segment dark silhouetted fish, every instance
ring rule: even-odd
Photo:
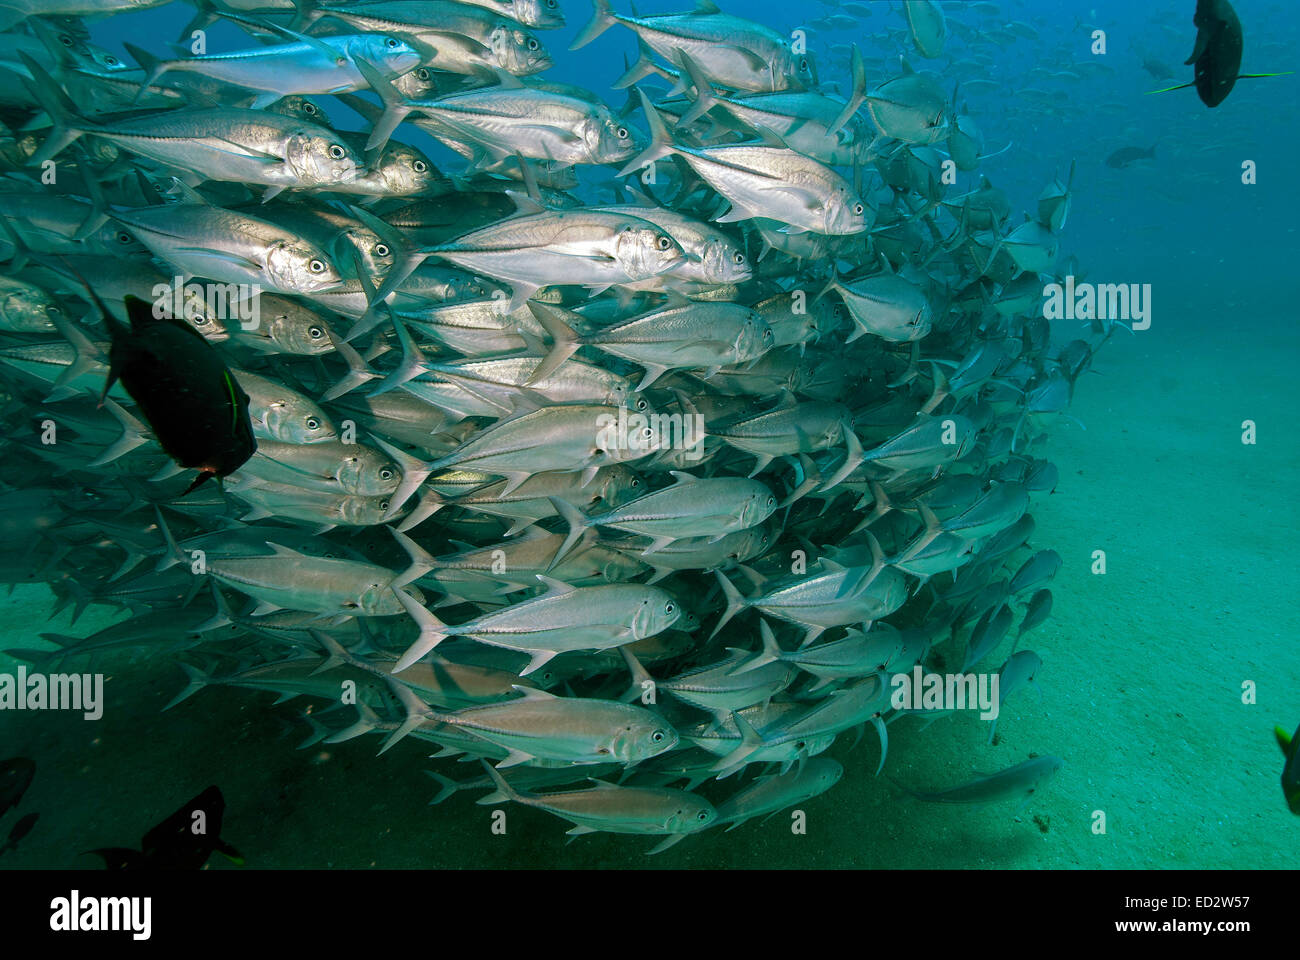
[[[1286,759],[1281,778],[1284,795],[1292,813],[1300,815],[1300,726],[1292,736],[1288,737],[1284,729],[1280,727],[1275,727],[1275,735]]]
[[[1106,166],[1118,169],[1125,168],[1140,160],[1149,158],[1154,159],[1155,155],[1155,144],[1148,149],[1144,149],[1136,147],[1124,147],[1110,154],[1105,161]]]
[[[16,850],[18,844],[31,830],[39,818],[39,814],[34,812],[24,816],[13,826],[5,843],[0,846],[0,856],[9,851]]]
[[[13,757],[0,764],[0,817],[10,809],[17,806],[32,781],[36,769],[34,762],[25,757]]]
[[[225,477],[250,459],[257,448],[248,412],[249,399],[216,351],[190,324],[178,319],[157,316],[150,304],[134,296],[124,298],[131,326],[125,327],[99,302],[102,315],[111,335],[110,370],[104,394],[118,378],[138,405],[163,450],[184,467],[201,471],[184,493],[188,493],[210,477]]]
[[[225,805],[220,789],[215,786],[210,786],[144,835],[139,852],[129,848],[103,848],[90,851],[103,859],[108,870],[200,870],[214,851],[243,866],[243,856],[220,838]]]
[[[1192,82],[1150,92],[1157,93],[1194,86],[1202,102],[1212,109],[1226,99],[1238,79],[1288,75],[1290,71],[1279,73],[1245,74],[1239,73],[1243,50],[1243,34],[1239,18],[1228,0],[1198,0],[1193,22],[1198,31],[1193,52],[1184,64],[1194,64],[1194,78]]]
[[[1037,790],[1053,777],[1064,766],[1064,761],[1054,756],[1039,756],[995,773],[981,776],[966,784],[935,793],[925,793],[913,791],[899,785],[915,798],[931,802],[973,804],[988,803],[1014,798],[1027,802]]]

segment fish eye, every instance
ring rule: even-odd
[[[648,402],[643,398],[639,398],[636,404],[637,411],[642,411],[648,408]]]
[[[702,810],[697,813],[697,819],[702,822],[707,821],[708,817],[707,811]]]
[[[58,38],[63,45],[70,48],[74,45],[73,39],[68,34],[60,34]]]
[[[546,0],[545,4],[548,9],[555,9],[557,5],[555,0]]]
[[[383,243],[380,243],[375,246],[374,251],[376,255],[382,257],[388,255],[390,251],[387,245]]]
[[[430,78],[430,74],[426,68],[421,67],[414,73],[419,81],[428,81]]]
[[[379,477],[383,480],[387,480],[391,479],[394,475],[392,471],[386,468],[380,470]]]
[[[539,45],[538,41],[534,38],[529,38],[527,45],[527,49],[530,51],[535,51],[538,49]]]
[[[737,251],[733,256],[734,262],[739,265],[743,265],[745,261],[745,257],[743,253]]]
[[[319,339],[325,334],[322,328],[317,326],[310,326],[307,332],[312,339]]]
[[[312,259],[309,263],[309,270],[313,273],[321,273],[326,270],[326,266],[324,262],[318,259]]]
[[[660,235],[656,242],[658,249],[662,250],[666,250],[670,249],[672,242],[667,236]]]
[[[767,506],[771,507],[775,506],[776,502],[774,495],[767,498]]]
[[[320,424],[319,420],[314,417],[308,417],[305,422],[306,425],[309,430],[315,430],[319,428]]]
[[[633,478],[630,483],[631,488],[636,488],[640,486],[640,480],[636,478]]]
[[[619,127],[616,132],[618,139],[626,139],[630,135],[625,127]]]
[[[862,215],[864,211],[864,206],[860,203],[856,203],[853,208],[854,215]]]
[[[647,440],[651,439],[655,433],[650,427],[646,427],[639,431],[639,435],[643,438]]]
[[[666,736],[664,732],[660,730],[655,730],[651,736],[651,740],[656,743],[662,742]]]
[[[800,70],[805,72],[809,70],[809,65],[806,58],[800,61]]]
[[[331,158],[338,160],[343,158],[347,153],[342,146],[335,143],[329,147],[329,154]]]
[[[665,613],[670,614],[674,613],[676,609],[675,604],[670,602],[665,605]]]
[[[118,241],[122,243],[130,243],[132,239],[131,235],[125,232],[119,232],[117,236]]]
[[[389,500],[385,499],[380,502],[379,506],[380,510],[387,511],[389,507]]]
[[[399,43],[395,38],[389,37],[385,39],[385,45],[390,49],[394,49],[398,47]]]
[[[313,115],[318,111],[315,105],[309,101],[304,101],[302,105],[303,112],[309,115]]]
[[[106,65],[111,66],[116,66],[119,62],[117,58],[111,55],[106,56],[104,61]]]
[[[427,169],[427,164],[422,160],[417,159],[413,161],[412,168],[418,173],[424,173]]]

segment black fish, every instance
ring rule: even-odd
[[[1292,72],[1255,74],[1239,74],[1244,44],[1242,28],[1238,17],[1228,0],[1198,0],[1193,22],[1198,31],[1193,52],[1184,64],[1194,64],[1194,82],[1150,92],[1157,93],[1195,86],[1200,99],[1210,108],[1216,107],[1227,97],[1238,79],[1287,75]]]
[[[1155,144],[1147,150],[1136,147],[1124,147],[1111,154],[1105,161],[1106,166],[1118,169],[1127,167],[1138,160],[1155,157]]]
[[[95,298],[111,334],[110,370],[104,394],[118,378],[138,405],[163,450],[182,466],[201,470],[182,497],[211,476],[224,477],[245,463],[257,449],[248,412],[249,398],[230,373],[217,351],[187,322],[169,317],[157,317],[150,304],[132,295],[123,298],[131,325],[126,328]]]
[[[0,764],[0,816],[18,804],[31,783],[36,769],[34,762],[25,757],[13,757]]]
[[[5,844],[0,847],[0,855],[12,850],[16,850],[18,842],[30,832],[39,818],[39,814],[34,812],[26,815],[14,825]]]
[[[196,870],[202,868],[215,850],[241,866],[245,862],[237,850],[221,840],[220,835],[225,806],[219,787],[211,786],[150,830],[143,838],[140,851],[127,848],[103,848],[89,851],[100,856],[109,870]],[[204,819],[196,822],[195,813],[203,811]],[[195,828],[202,822],[203,832],[196,833]]]

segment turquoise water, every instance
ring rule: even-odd
[[[926,64],[950,81],[990,75],[1004,91],[966,97],[990,148],[1013,144],[980,170],[1007,193],[1017,220],[1046,182],[1078,162],[1062,257],[1073,253],[1091,281],[1152,284],[1151,329],[1112,337],[1079,382],[1068,413],[1037,452],[1060,468],[1055,493],[1033,495],[1034,545],[1061,554],[1052,618],[1028,640],[1043,661],[1039,696],[1023,692],[1007,703],[992,747],[984,724],[969,715],[891,723],[888,762],[878,778],[876,737],[843,734],[829,752],[847,771],[832,791],[802,804],[808,832],[793,834],[788,811],[730,832],[708,830],[649,860],[650,838],[592,835],[565,844],[563,820],[508,805],[508,833],[492,835],[489,813],[464,792],[436,807],[426,768],[467,779],[478,766],[429,761],[430,744],[407,739],[380,758],[375,737],[302,749],[304,699],[273,708],[273,695],[230,688],[208,690],[161,714],[185,681],[165,652],[104,654],[93,665],[107,676],[105,716],[94,723],[66,713],[0,713],[5,754],[35,758],[38,774],[19,809],[42,814],[37,829],[0,862],[10,868],[97,866],[84,849],[128,843],[209,783],[220,784],[228,805],[223,833],[255,867],[862,867],[1251,868],[1292,866],[1296,823],[1277,783],[1283,765],[1271,728],[1300,722],[1300,648],[1296,644],[1297,445],[1290,426],[1297,399],[1295,176],[1296,77],[1243,81],[1225,104],[1210,112],[1188,91],[1141,97],[1158,83],[1140,68],[1142,55],[1169,62],[1181,79],[1193,36],[1190,4],[999,4],[999,19],[1028,21],[1040,36],[990,48],[996,60],[983,66],[952,56]],[[894,784],[937,791],[1034,755],[1059,755],[1066,767],[1029,805],[954,806],[919,802]],[[21,584],[4,601],[6,648],[39,648],[41,631],[83,636],[121,615],[93,606],[74,624],[48,614],[52,594],[43,584]],[[1247,32],[1246,70],[1275,71],[1294,65],[1296,16],[1278,4],[1236,3]],[[617,76],[631,37],[619,29],[583,51],[598,73],[557,52],[556,78],[600,87]],[[136,22],[170,38],[189,10],[180,4],[94,26],[94,38],[115,50]],[[851,37],[877,56],[903,47],[896,4],[873,4],[873,17]],[[1055,80],[1032,71],[1086,59],[1088,26],[1107,28],[1109,72]],[[1102,163],[1116,148],[1155,143],[1158,156],[1123,170]],[[744,15],[790,28],[788,6],[747,5]],[[553,49],[561,52],[587,12],[572,1]],[[699,792],[720,800],[734,787],[709,782]],[[1258,183],[1240,182],[1246,160],[1256,163]],[[1258,427],[1255,444],[1241,442],[1247,419]],[[980,20],[945,3],[950,20]],[[1093,572],[1097,550],[1105,551],[1105,574]],[[1060,344],[1078,334],[1056,326]],[[1016,97],[1028,86],[1047,96]]]

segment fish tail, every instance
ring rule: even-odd
[[[616,23],[612,8],[608,0],[593,0],[593,14],[590,20],[579,33],[571,44],[569,50],[577,50],[593,41]]]
[[[887,726],[878,712],[869,719],[878,734],[881,748],[881,756],[876,773],[878,777],[884,768],[888,750],[888,741]]]
[[[684,69],[695,88],[695,104],[679,119],[679,124],[687,125],[706,114],[718,103],[714,96],[714,91],[699,65],[683,51],[679,51],[678,55]]]
[[[380,756],[414,730],[418,728],[433,716],[426,703],[419,698],[410,687],[391,676],[384,677],[390,690],[401,705],[405,712],[405,717],[396,729],[392,732],[379,751]]]
[[[326,324],[325,329],[327,337],[337,353],[343,358],[348,367],[348,372],[341,377],[337,383],[323,394],[321,399],[327,402],[342,396],[371,380],[379,376],[371,370],[359,353],[343,338],[338,336]]]
[[[402,480],[397,489],[389,498],[389,508],[383,519],[385,523],[395,517],[405,503],[423,484],[434,468],[434,462],[421,461],[378,436],[372,436],[373,442],[397,463],[401,470]]]
[[[384,107],[384,112],[374,124],[365,148],[368,153],[376,154],[381,151],[396,128],[410,112],[409,102],[380,71],[362,57],[356,57],[355,61],[357,68],[372,90],[380,99]]]
[[[358,714],[357,720],[351,725],[336,732],[325,738],[323,742],[327,744],[332,744],[346,741],[362,735],[376,728],[380,722],[378,715],[367,705],[363,701],[359,701],[354,705]]]
[[[734,773],[743,767],[754,752],[764,745],[764,739],[746,719],[733,711],[731,715],[741,735],[741,744],[717,761],[710,769],[718,774],[718,779],[722,779]]]
[[[679,93],[680,79],[654,61],[653,50],[638,36],[638,59],[628,67],[625,57],[625,70],[611,85],[613,89],[629,89],[642,80],[654,75],[660,76],[666,80],[672,80],[676,85],[673,89]],[[630,93],[628,101],[633,102]]]
[[[566,522],[568,529],[565,539],[557,550],[547,570],[553,570],[559,563],[563,557],[567,556],[574,546],[585,534],[587,527],[587,519],[577,508],[567,501],[559,497],[551,496],[549,500],[559,516]]]
[[[439,793],[430,801],[430,805],[440,804],[451,797],[460,789],[461,785],[457,782],[436,772],[429,770],[425,770],[426,775],[436,780],[440,787]]]
[[[628,667],[632,677],[632,684],[627,693],[621,698],[623,702],[632,702],[639,698],[647,688],[645,684],[654,682],[651,676],[627,645],[622,645],[618,649]]]
[[[852,44],[851,57],[852,85],[851,94],[844,108],[827,129],[827,137],[834,137],[849,121],[855,115],[866,99],[866,84],[865,65],[861,54],[856,44]]]
[[[426,551],[398,529],[389,528],[394,537],[407,553],[411,562],[407,568],[392,581],[391,587],[398,588],[410,583],[434,569],[437,565],[436,560]]]
[[[144,70],[146,75],[135,98],[136,103],[142,97],[148,88],[165,72],[169,69],[170,64],[158,57],[129,42],[124,41],[123,46],[132,57]]]
[[[520,793],[511,786],[498,771],[485,761],[481,760],[483,766],[496,787],[495,791],[479,799],[476,803],[482,805],[510,800],[518,802],[521,798]]]
[[[718,634],[728,621],[745,606],[745,599],[731,582],[719,571],[714,571],[727,601],[727,605],[709,638],[711,639]]]
[[[819,489],[823,491],[833,488],[846,478],[864,462],[865,458],[864,451],[853,427],[851,420],[844,422],[842,427],[846,445],[845,462],[829,477]]]
[[[24,85],[48,115],[51,122],[51,131],[43,144],[28,161],[29,166],[38,166],[62,151],[85,132],[84,121],[63,89],[39,64],[25,53],[20,51],[23,62],[31,74],[31,81],[24,79]]]
[[[618,176],[622,177],[641,169],[674,152],[673,142],[661,117],[642,89],[637,91],[651,132],[652,142],[648,148],[632,160],[619,172]]]
[[[534,370],[524,385],[532,386],[548,377],[581,347],[580,339],[573,329],[565,320],[560,309],[550,305],[529,301],[527,305],[530,311],[553,340],[553,345],[550,351]]]
[[[189,679],[188,685],[161,709],[165,711],[185,700],[212,682],[211,677],[198,668],[184,661],[176,661]]]
[[[773,632],[766,620],[760,620],[760,630],[762,646],[762,650],[745,663],[730,671],[728,675],[735,676],[752,671],[770,663],[776,662],[782,659],[782,651],[777,643]],[[747,653],[749,651],[737,651]]]
[[[406,669],[432,650],[444,639],[448,636],[447,626],[410,595],[400,589],[394,590],[400,601],[420,628],[419,636],[404,653],[394,666],[393,672],[396,673]]]
[[[195,14],[191,20],[181,32],[177,42],[183,42],[190,39],[195,30],[205,30],[220,20],[221,15],[211,0],[188,0],[195,8]]]
[[[113,443],[98,457],[89,463],[90,467],[102,466],[112,462],[146,442],[144,435],[147,429],[144,424],[129,414],[117,403],[106,396],[102,398],[103,405],[122,427],[122,434],[118,440]]]
[[[163,555],[157,561],[155,565],[155,572],[161,572],[179,564],[186,564],[186,559],[172,533],[160,508],[155,503],[155,514],[159,529],[164,538],[165,548]]]

